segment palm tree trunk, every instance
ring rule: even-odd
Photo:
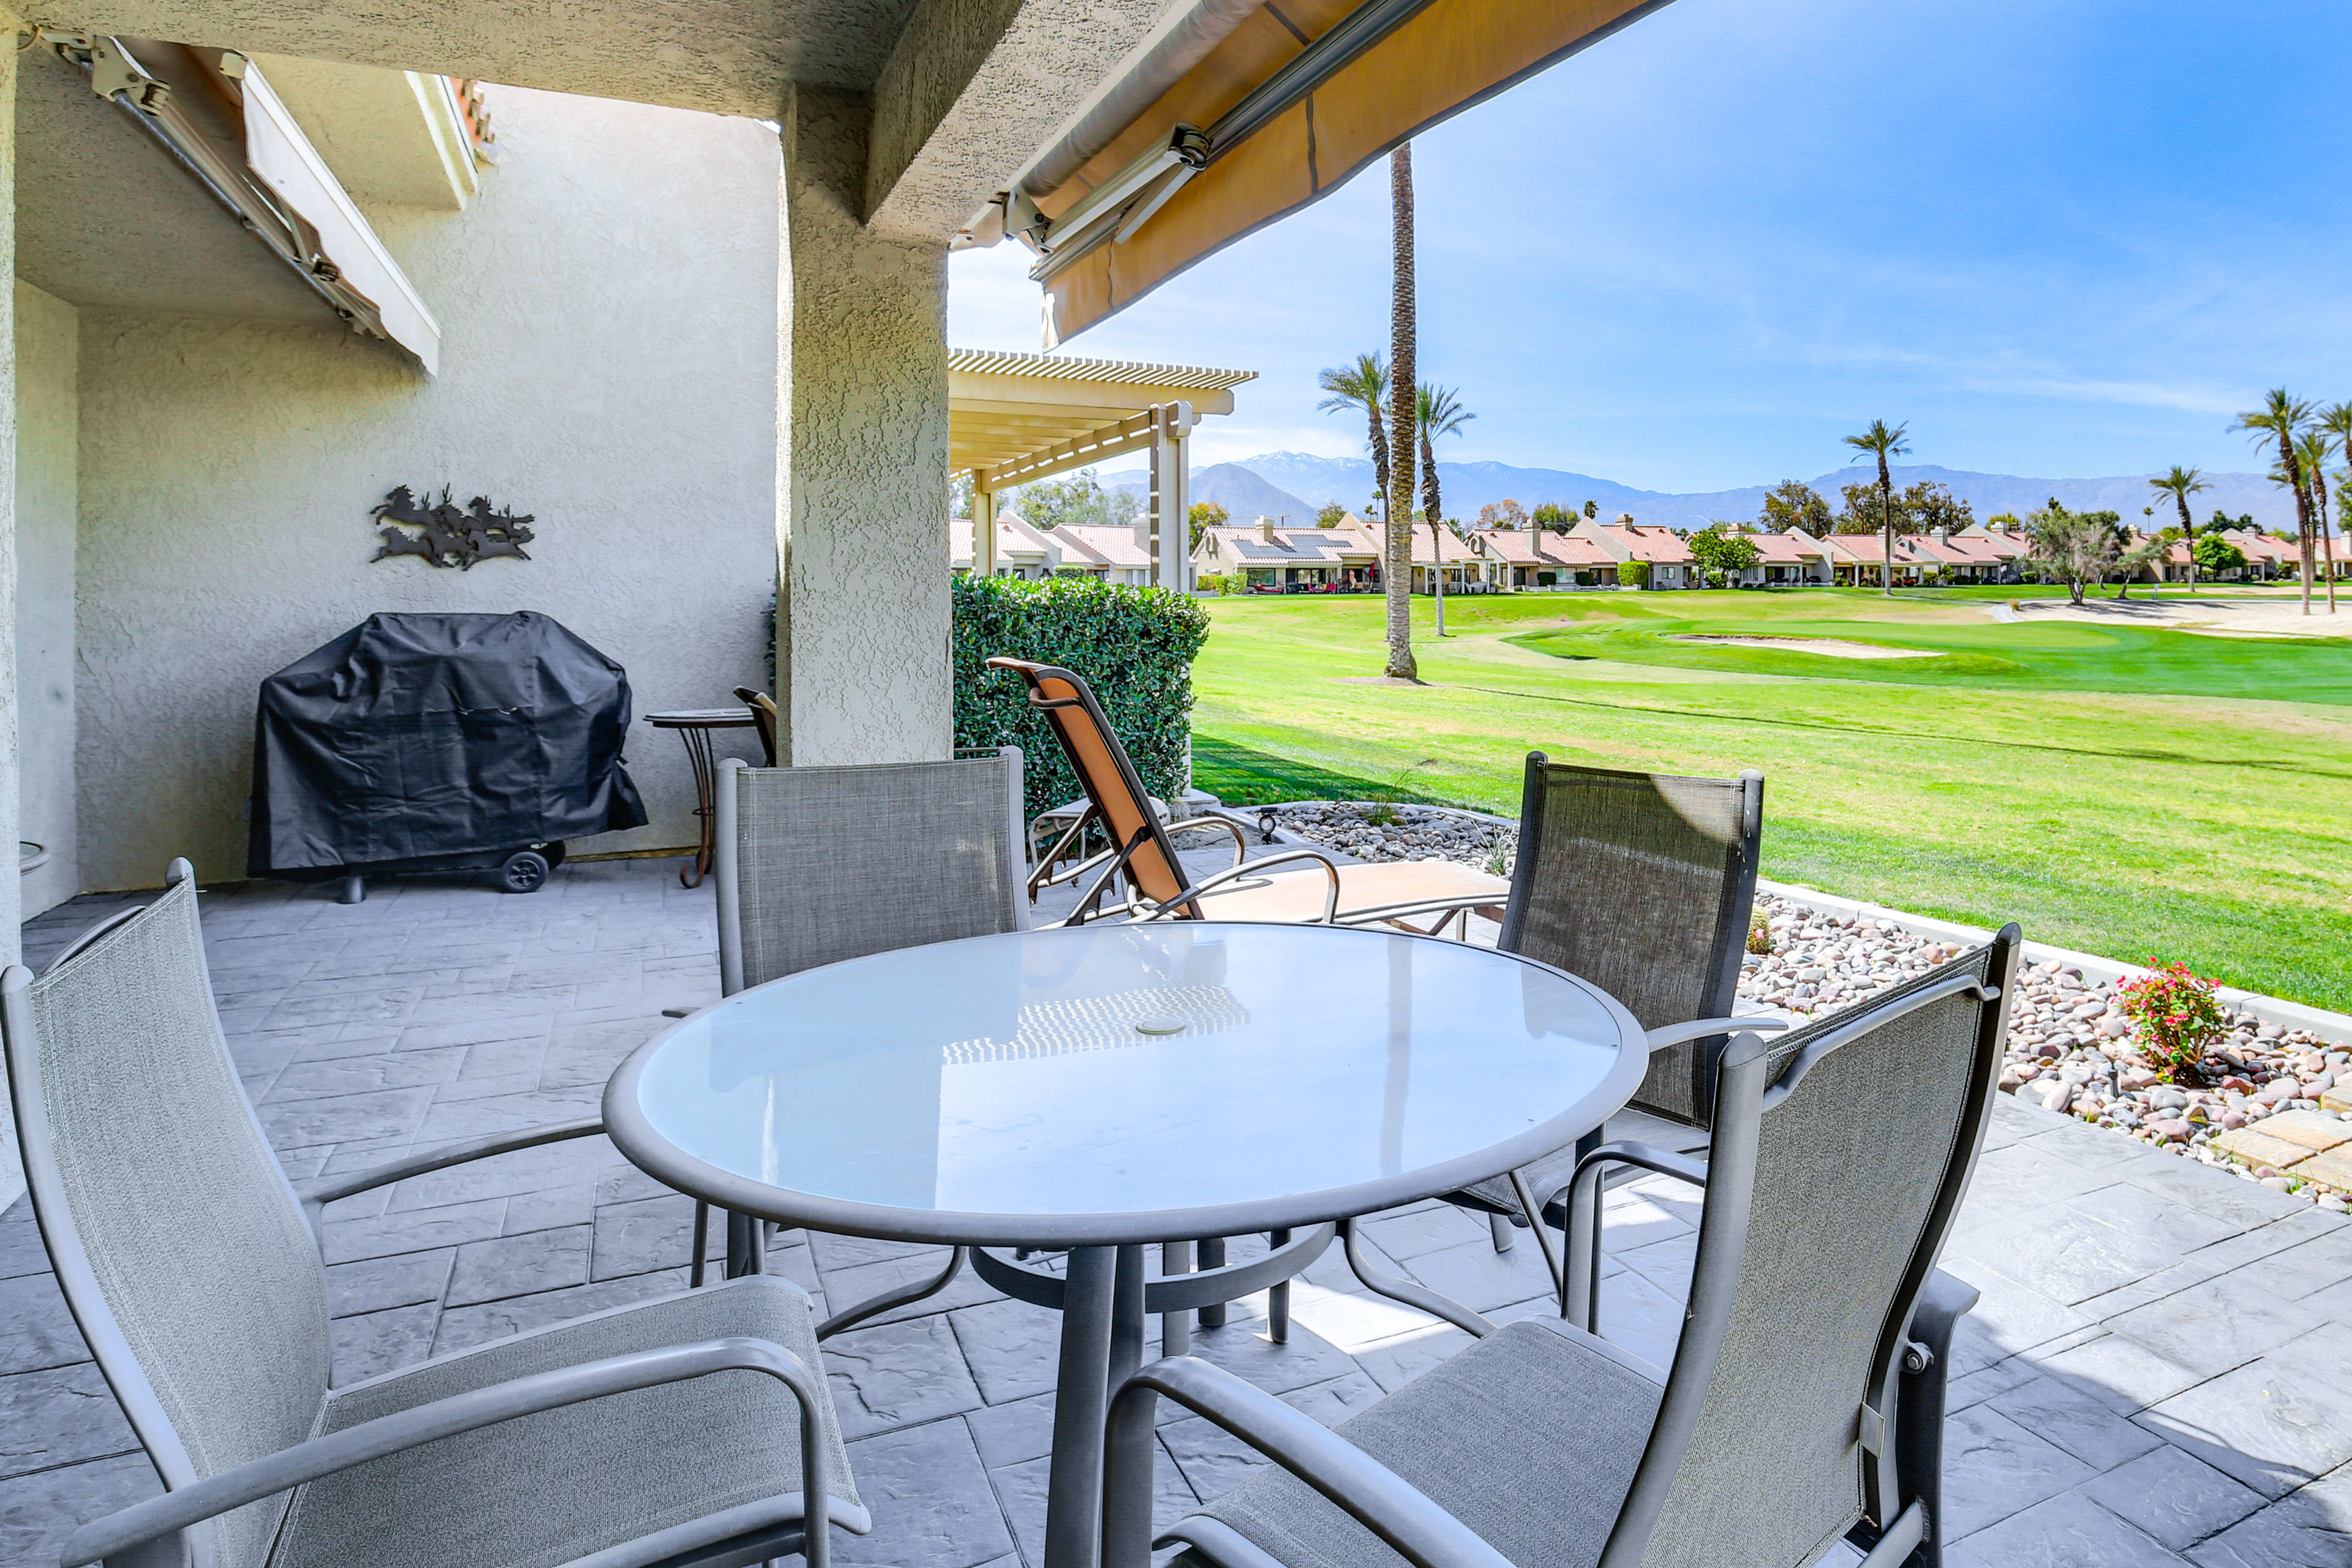
[[[1387,675],[1395,679],[1417,679],[1417,668],[1411,644],[1411,533],[1414,480],[1414,443],[1417,410],[1416,309],[1412,183],[1410,142],[1398,146],[1391,155],[1393,269],[1389,455],[1386,536],[1389,568],[1386,584]]]
[[[1882,577],[1883,594],[1890,597],[1892,593],[1892,559],[1895,536],[1891,500],[1891,479],[1884,449],[1878,453],[1879,486],[1882,497],[1883,539],[1884,553]]]
[[[2302,605],[2304,614],[2309,616],[2313,574],[2312,525],[2310,504],[2290,429],[2282,427],[2278,433],[2282,467],[2291,484],[2296,502],[2298,523],[2298,540],[2302,568]]]
[[[2185,493],[2176,493],[2176,499],[2182,525],[2184,548],[2188,555],[2188,584],[2192,590],[2196,583],[2197,565],[2194,554],[2195,539],[2192,521]]]
[[[1425,516],[1432,533],[1434,578],[1434,635],[1441,638],[1446,636],[1444,612],[1442,541],[1440,536],[1441,492],[1432,446],[1427,430],[1420,432],[1419,447],[1422,485]]]
[[[2331,540],[2327,531],[2328,498],[2323,472],[2315,467],[2311,476],[2315,531],[2324,553],[2326,571],[2323,574],[2329,614],[2336,614],[2334,562]]]

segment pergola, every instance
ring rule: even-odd
[[[1143,449],[1150,452],[1150,518],[1154,584],[1186,587],[1186,541],[1189,503],[1185,440],[1202,416],[1232,413],[1234,387],[1255,378],[1255,372],[1071,358],[1004,352],[950,351],[950,470],[971,477],[975,575],[992,575],[996,569],[996,498],[1011,488]]]

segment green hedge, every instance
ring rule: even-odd
[[[1016,674],[985,668],[986,658],[1005,656],[1065,667],[1087,678],[1150,793],[1164,799],[1181,793],[1187,776],[1190,749],[1191,663],[1208,635],[1208,616],[1193,597],[1170,589],[1108,585],[1092,578],[1058,578],[1045,582],[960,576],[952,584],[955,744],[961,748],[1016,745],[1024,752],[1027,805],[1033,815],[1078,797],[1081,789],[1045,718],[1028,706],[1026,686]]]

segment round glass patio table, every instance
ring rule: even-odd
[[[1172,921],[1056,928],[969,939],[847,960],[749,989],[675,1026],[632,1054],[607,1086],[604,1121],[623,1154],[667,1184],[739,1213],[837,1233],[914,1242],[1070,1249],[1046,1559],[1060,1568],[1091,1542],[1107,1375],[1141,1347],[1141,1279],[1114,1310],[1114,1258],[1158,1243],[1314,1226],[1452,1192],[1572,1143],[1630,1100],[1648,1063],[1639,1025],[1613,997],[1571,974],[1510,953],[1390,931],[1315,925]]]

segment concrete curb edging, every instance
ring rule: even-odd
[[[1890,909],[1801,886],[1759,879],[1756,890],[1827,912],[1869,919],[1922,936],[1971,946],[1990,940],[1990,931]],[[2305,1030],[2338,1043],[2352,1044],[2352,1016],[2225,986],[2218,988],[2219,999],[2235,1010],[2291,1030]],[[2079,969],[2086,979],[2116,982],[2147,974],[2146,967],[2029,941],[2022,947],[2029,963],[2056,962]]]

